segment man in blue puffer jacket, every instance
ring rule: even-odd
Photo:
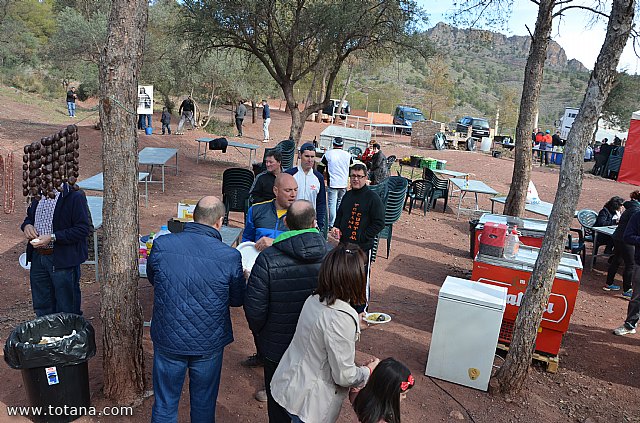
[[[147,275],[154,288],[154,302],[151,335],[154,345],[153,382],[155,399],[152,411],[152,422],[175,422],[185,374],[189,368],[190,388],[190,414],[192,422],[214,422],[224,347],[233,341],[229,306],[243,306],[245,286],[240,252],[223,243],[219,232],[225,211],[223,203],[217,197],[204,197],[197,204],[193,214],[194,222],[186,224],[183,232],[160,237],[155,241],[147,263]]]
[[[298,188],[297,182],[294,177],[286,173],[280,173],[275,180],[273,190],[276,197],[272,200],[255,204],[250,208],[247,214],[246,222],[242,237],[243,242],[249,241],[256,242],[255,247],[258,251],[262,251],[272,245],[274,239],[282,233],[288,230],[284,222],[284,217],[289,206],[296,200]]]

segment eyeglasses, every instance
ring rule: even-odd
[[[367,177],[364,175],[350,175],[350,178],[357,179],[363,179]]]

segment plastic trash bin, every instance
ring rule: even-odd
[[[90,399],[88,369],[87,362],[96,352],[94,328],[82,316],[69,313],[58,313],[40,317],[34,320],[22,323],[11,332],[4,346],[4,357],[9,366],[22,371],[22,376],[29,402],[32,407],[42,407],[43,411],[51,410],[55,415],[34,417],[35,421],[58,422],[69,422],[80,417],[80,407],[90,407]],[[41,344],[43,337],[57,337],[61,339]],[[61,415],[66,408],[68,415]]]
[[[147,126],[145,129],[145,134],[147,135],[151,135],[153,134],[153,130],[152,127]]]

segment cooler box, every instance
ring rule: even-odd
[[[507,288],[473,282],[468,280],[448,276],[440,289],[425,374],[434,377],[478,389],[487,390],[493,364],[501,324],[506,304]]]
[[[479,253],[499,257],[503,256],[508,227],[503,223],[488,222],[484,224],[482,233],[479,239]]]
[[[506,224],[510,230],[515,224],[518,228],[519,238],[523,244],[534,247],[541,247],[543,239],[545,235],[548,221],[535,219],[513,217],[499,214],[492,214],[486,213],[481,216],[475,229],[475,233],[472,229],[470,235],[475,237],[475,242],[471,242],[471,257],[474,258],[479,253],[480,242],[486,223],[499,223]]]
[[[504,287],[508,289],[507,304],[499,336],[499,341],[508,345],[511,341],[514,325],[520,305],[528,284],[539,249],[522,245],[515,259],[500,258],[478,254],[473,265],[472,279],[483,284],[487,284]],[[579,279],[582,273],[582,264],[579,255],[563,253],[553,284],[549,302],[543,316],[536,341],[535,351],[552,355],[557,355],[561,345],[563,335],[567,331],[572,313],[574,309],[579,286]]]

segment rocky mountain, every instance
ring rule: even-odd
[[[528,36],[510,36],[490,31],[483,30],[461,29],[441,22],[427,31],[428,36],[438,49],[445,49],[456,55],[463,48],[481,50],[494,58],[508,60],[514,64],[525,64],[532,39]],[[579,61],[575,59],[568,59],[564,49],[556,42],[551,40],[548,48],[546,66],[552,69],[582,72],[588,72],[587,68]]]

